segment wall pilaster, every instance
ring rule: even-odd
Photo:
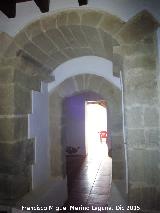
[[[158,26],[158,23],[151,14],[146,11],[142,11],[126,23],[116,36],[120,44],[121,45],[114,48],[114,52],[123,58],[122,75],[124,94],[124,110],[125,140],[127,144],[128,172],[128,200],[130,205],[139,205],[142,210],[149,210],[158,209],[159,205],[158,201],[159,197],[159,191],[157,187],[159,183],[159,171],[158,166],[159,160],[159,114],[158,95],[157,72],[157,38],[155,32]]]

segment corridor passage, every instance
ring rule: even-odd
[[[68,190],[69,196],[67,201],[64,207],[67,207],[67,212],[97,212],[95,207],[107,207],[108,197],[109,199],[112,177],[112,159],[108,156],[108,152],[106,143],[101,143],[98,150],[96,148],[95,152],[86,157],[80,156],[67,156],[67,164],[68,186]],[[82,208],[82,209],[78,211],[73,208],[78,207]],[[87,207],[88,209],[86,211],[82,207]],[[106,210],[102,212],[107,212]],[[91,209],[94,208],[94,211]]]

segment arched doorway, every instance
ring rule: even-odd
[[[157,143],[151,150],[147,135],[153,134],[153,128],[156,128],[155,137],[158,137],[159,120],[158,103],[158,89],[156,85],[156,59],[157,55],[156,48],[156,39],[155,32],[158,26],[158,23],[149,12],[143,11],[138,14],[125,23],[117,17],[102,11],[86,8],[88,9],[75,9],[63,11],[45,17],[33,23],[26,27],[19,33],[15,37],[4,53],[1,62],[1,66],[3,83],[1,91],[2,96],[1,119],[1,147],[2,153],[6,153],[10,150],[11,155],[2,155],[1,162],[8,162],[2,165],[1,174],[1,181],[3,186],[11,185],[13,188],[7,191],[2,187],[1,203],[14,203],[18,200],[25,194],[29,192],[31,187],[31,166],[34,162],[35,154],[33,140],[28,139],[28,113],[31,113],[31,90],[40,90],[40,81],[52,81],[54,77],[50,75],[54,68],[68,59],[84,55],[95,55],[103,57],[113,61],[113,71],[115,75],[119,75],[119,70],[123,71],[122,75],[124,90],[124,106],[126,142],[128,148],[126,153],[130,156],[128,164],[129,175],[129,202],[133,204],[137,204],[137,197],[143,201],[142,207],[148,209],[152,209],[152,203],[145,200],[146,191],[149,196],[149,200],[153,200],[154,208],[157,208],[157,196],[159,192],[157,185],[159,181],[157,174],[159,170],[158,159],[158,147]],[[51,152],[55,150],[60,150],[59,143],[61,136],[59,132],[59,118],[60,112],[58,106],[61,110],[59,91],[55,91],[55,103],[51,103],[55,107],[56,115],[52,112],[52,116],[58,124],[53,130],[55,142],[55,145],[51,148]],[[115,131],[112,137],[118,142],[123,140],[123,135]],[[51,173],[62,174],[62,165],[60,164],[57,168],[53,169]],[[150,125],[148,116],[148,110],[155,116]],[[83,79],[78,80],[75,78],[79,83],[79,88],[84,88]],[[122,162],[114,160],[112,164],[114,169],[114,162],[120,168]],[[151,165],[150,167],[146,167],[146,155]],[[19,155],[17,161],[17,150],[21,150],[22,155]],[[117,129],[119,125],[113,125],[116,123],[112,117],[113,126]],[[92,81],[90,90],[96,90]],[[117,169],[112,174],[123,176],[123,174],[116,173]],[[154,174],[155,178],[153,182],[150,174]],[[106,89],[102,87],[101,92],[106,93]],[[113,110],[119,100],[116,99],[116,104],[113,104]],[[119,111],[115,109],[115,114],[119,114]],[[57,160],[61,154],[57,152]],[[140,136],[133,141],[134,136]],[[120,121],[122,116],[115,116],[118,117]],[[153,197],[151,191],[155,192]],[[152,48],[153,55],[150,54]],[[135,115],[135,120],[131,118]],[[138,175],[135,175],[135,170]],[[151,158],[155,156],[154,160]],[[20,165],[19,162],[24,163]]]
[[[114,151],[116,147],[116,152],[122,152],[123,148],[124,148],[123,144],[123,140],[120,140],[122,136],[122,120],[121,97],[121,91],[115,86],[102,77],[90,74],[81,74],[83,75],[78,75],[71,78],[67,79],[58,86],[50,95],[50,129],[51,149],[50,147],[51,153],[51,169],[53,176],[60,177],[66,177],[65,170],[65,162],[64,158],[65,152],[64,144],[62,142],[62,137],[61,132],[66,123],[60,122],[64,120],[62,113],[62,107],[63,99],[67,97],[73,96],[75,94],[84,93],[90,91],[94,94],[99,94],[99,97],[103,97],[107,101],[108,111],[108,121],[109,125],[108,126],[110,130],[112,136],[113,150],[113,157],[114,155]],[[122,153],[117,156],[113,158],[113,179],[120,180],[125,179],[125,173],[124,169],[125,165],[123,155]],[[114,135],[119,136],[119,143],[114,145],[114,139]],[[83,132],[83,144],[85,140],[84,137],[85,137]],[[117,164],[119,171],[117,174]],[[59,150],[57,153],[57,148]],[[123,187],[125,188],[125,184]]]

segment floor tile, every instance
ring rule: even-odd
[[[97,206],[106,206],[107,204],[110,193],[111,182],[112,176],[112,162],[111,158],[105,156],[98,159],[94,157],[91,158],[82,156],[68,156],[67,159],[67,168],[68,190],[68,199],[65,204],[68,208],[68,210],[64,212],[75,212],[77,211],[70,210],[70,206],[73,205],[85,206],[86,205],[90,207],[90,210],[86,211],[80,211],[83,212],[89,212],[87,213],[93,212],[91,209],[93,205],[93,208]],[[96,212],[96,210],[93,211]]]

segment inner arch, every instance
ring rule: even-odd
[[[106,59],[100,57],[94,56],[85,56],[73,59],[72,59],[60,65],[56,68],[52,74],[53,75],[55,76],[55,81],[48,84],[48,91],[50,92],[59,84],[66,79],[79,74],[94,74],[100,76],[104,78],[113,84],[117,87],[120,88],[120,79],[117,77],[113,76],[112,68],[113,70],[112,62]]]

